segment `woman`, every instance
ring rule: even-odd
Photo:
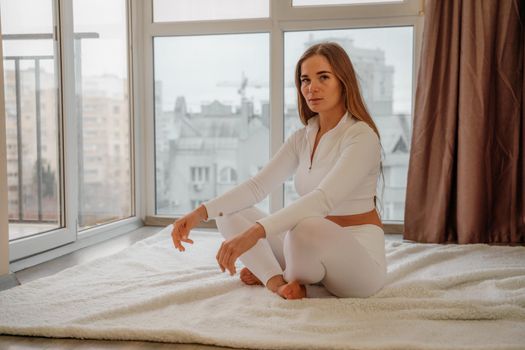
[[[215,218],[219,232],[225,237],[216,257],[221,270],[235,274],[235,261],[239,257],[245,267],[239,275],[245,284],[262,284],[285,299],[298,299],[308,296],[307,287],[320,282],[330,292],[339,297],[368,297],[382,288],[386,277],[386,263],[382,225],[375,207],[376,184],[381,167],[379,133],[364,104],[351,61],[345,51],[336,43],[322,43],[310,47],[297,62],[295,75],[300,118],[305,127],[292,134],[265,167],[255,176],[220,196],[207,202],[174,223],[172,236],[175,247],[181,251],[186,250],[180,242],[193,243],[188,237],[191,229],[203,220]],[[294,173],[295,188],[301,197],[290,205],[269,215],[254,206]]]

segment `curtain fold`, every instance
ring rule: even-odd
[[[525,242],[525,196],[524,181],[525,171],[524,50],[523,1],[517,0],[485,1],[473,0],[427,0],[425,6],[425,21],[420,66],[417,83],[414,119],[406,198],[404,238],[418,242],[439,243],[493,243],[512,244]]]

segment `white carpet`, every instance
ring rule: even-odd
[[[485,245],[425,245],[387,241],[388,285],[376,296],[366,299],[314,298],[288,302],[261,287],[243,285],[238,278],[221,273],[216,264],[215,255],[221,240],[216,233],[195,232],[192,236],[196,243],[183,254],[172,248],[169,227],[117,254],[90,262],[0,293],[0,333],[4,334],[103,339],[142,340],[211,344],[247,348],[296,349],[525,349],[525,247],[492,247]]]

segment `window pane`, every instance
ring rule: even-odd
[[[215,0],[153,0],[153,12],[154,22],[186,21],[207,20],[241,19],[250,18],[263,18],[269,16],[269,0],[223,0],[219,1]]]
[[[268,161],[269,145],[268,113],[269,109],[269,34],[258,34],[221,35],[181,37],[158,37],[154,39],[156,183],[156,213],[162,215],[184,214],[201,203],[223,193],[252,176]],[[268,198],[257,205],[268,212]]]
[[[73,0],[74,18],[74,56],[77,116],[78,120],[79,174],[79,228],[85,228],[132,216],[132,190],[130,152],[130,115],[128,94],[127,31],[126,0]]]
[[[293,6],[311,6],[334,5],[340,5],[359,4],[363,4],[386,3],[400,3],[405,0],[293,0]]]
[[[58,89],[56,64],[57,53],[53,33],[54,22],[53,11],[53,0],[0,0],[3,41],[4,79],[6,123],[7,167],[8,195],[9,236],[11,240],[59,228],[61,224],[60,199],[61,189],[58,130]]]
[[[368,109],[379,130],[384,153],[383,170],[385,180],[384,189],[380,182],[378,189],[379,204],[383,220],[403,220],[411,129],[412,83],[412,61],[413,31],[412,27],[392,27],[388,28],[375,28],[323,31],[293,32],[285,33],[285,136],[287,137],[295,130],[302,127],[298,116],[294,78],[295,64],[306,48],[320,41],[336,41],[347,51],[355,68]],[[286,205],[298,198],[291,178],[285,183],[285,201]]]

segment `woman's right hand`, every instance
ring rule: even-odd
[[[174,245],[179,251],[185,251],[185,247],[180,243],[183,242],[194,244],[193,240],[188,238],[190,233],[191,229],[195,227],[202,221],[207,219],[207,213],[205,207],[201,206],[193,211],[178,219],[174,222],[172,232],[171,234]]]

